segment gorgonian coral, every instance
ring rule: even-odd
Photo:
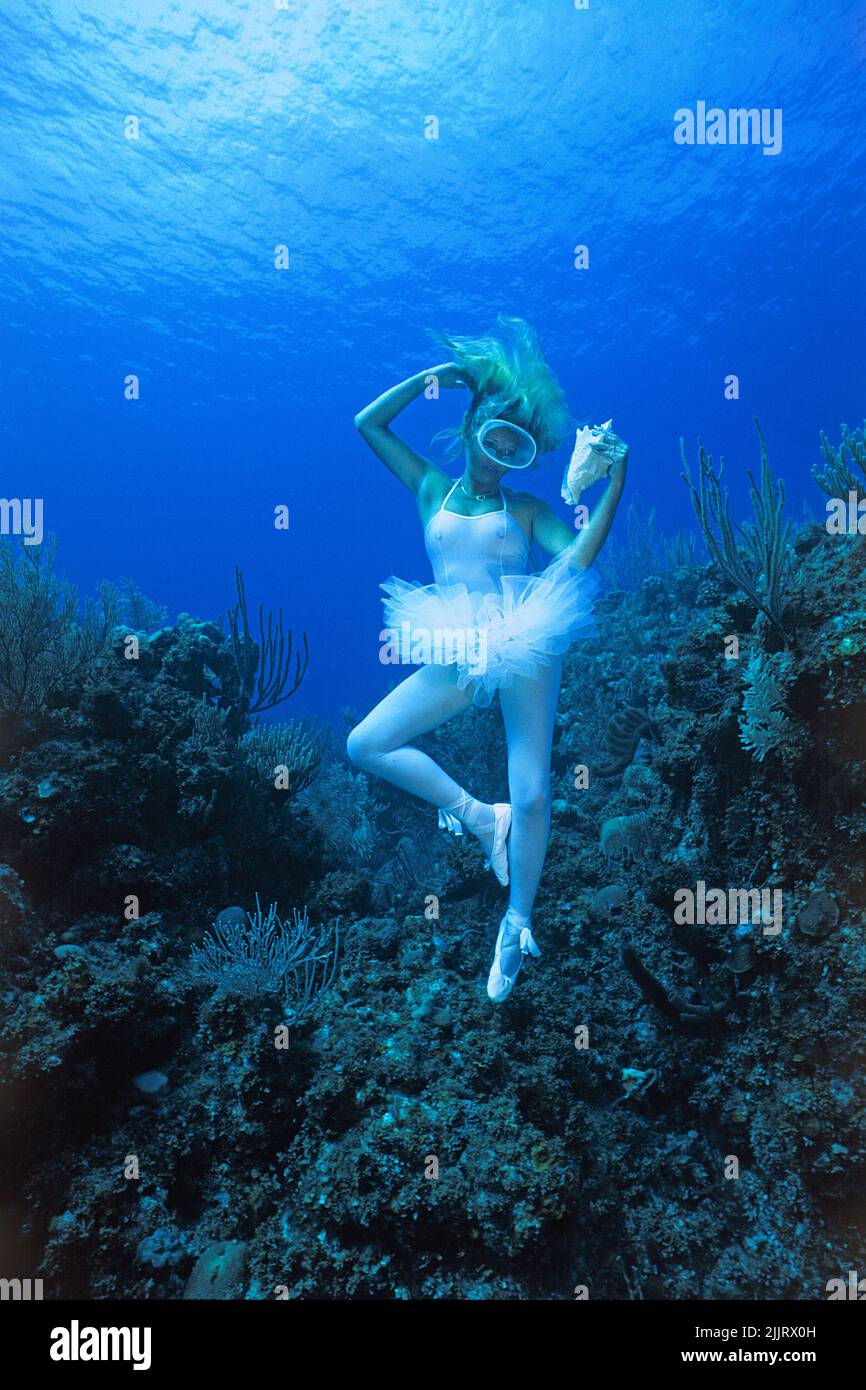
[[[336,971],[339,943],[339,923],[317,929],[311,926],[306,908],[302,913],[293,908],[292,921],[285,921],[278,915],[276,902],[264,914],[257,895],[255,914],[229,909],[220,914],[200,947],[192,947],[187,970],[193,978],[210,983],[220,990],[253,999],[267,993],[280,996],[290,1022],[297,1022],[308,1014],[332,983]]]
[[[757,761],[763,761],[769,752],[777,750],[787,742],[792,732],[792,725],[787,713],[781,684],[790,669],[790,660],[786,654],[771,656],[757,652],[750,658],[744,673],[745,687],[742,713],[739,718],[741,745],[750,751]]]

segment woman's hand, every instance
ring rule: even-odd
[[[602,431],[600,438],[592,443],[591,447],[594,452],[610,460],[610,468],[607,476],[609,480],[622,483],[626,474],[629,450],[627,445],[612,429]]]
[[[609,485],[593,509],[589,522],[581,530],[571,545],[571,564],[579,568],[586,568],[592,564],[606,539],[623,496],[628,457],[628,445],[610,429],[599,431],[600,437],[590,446],[599,458],[609,461],[608,478]]]
[[[431,368],[429,374],[437,378],[439,386],[446,389],[465,388],[471,391],[474,389],[472,382],[466,371],[453,362],[447,362]]]

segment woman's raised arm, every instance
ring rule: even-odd
[[[533,515],[533,537],[549,554],[557,555],[570,548],[571,567],[582,569],[589,568],[599,553],[610,530],[624,490],[628,458],[628,446],[611,431],[605,431],[604,442],[592,447],[610,459],[611,466],[605,491],[593,509],[588,523],[575,536],[562,519],[556,515],[546,503],[540,502]]]
[[[389,428],[391,421],[436,378],[439,388],[452,388],[465,385],[455,363],[445,363],[418,373],[388,390],[360,411],[354,418],[355,425],[365,442],[397,478],[416,495],[427,475],[440,472],[433,463],[423,457]]]

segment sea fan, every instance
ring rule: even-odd
[[[750,659],[744,673],[746,688],[743,698],[743,711],[739,718],[741,744],[761,763],[769,752],[780,749],[792,735],[792,724],[786,712],[780,681],[790,668],[790,659],[787,655],[772,657],[756,652]]]

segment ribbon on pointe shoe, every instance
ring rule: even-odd
[[[529,927],[525,927],[521,929],[518,945],[523,956],[529,954],[535,957],[540,957],[541,953],[540,949],[537,944]]]
[[[438,828],[443,829],[457,836],[463,836],[464,832],[463,826],[460,820],[449,812],[444,810],[439,810],[438,817]]]

